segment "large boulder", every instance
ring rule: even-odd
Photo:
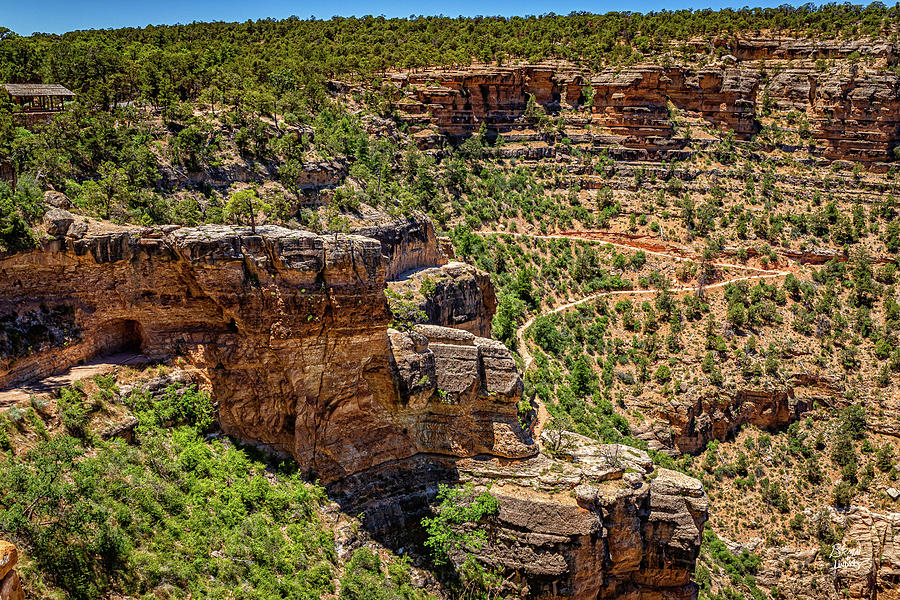
[[[0,540],[0,581],[17,565],[18,555],[16,546],[6,541]]]
[[[51,207],[61,209],[69,209],[73,207],[72,203],[65,194],[54,190],[49,190],[44,193],[44,203]]]
[[[45,213],[43,217],[43,222],[49,235],[54,236],[64,236],[67,232],[69,228],[75,221],[75,216],[71,213],[65,210],[58,208],[53,208]]]

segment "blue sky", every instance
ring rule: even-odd
[[[290,16],[328,18],[337,15],[346,16],[367,14],[401,17],[416,14],[457,16],[462,15],[522,15],[552,12],[564,14],[574,11],[606,12],[616,10],[648,11],[665,9],[742,7],[749,4],[753,6],[776,6],[787,2],[758,0],[752,3],[728,0],[632,0],[628,1],[542,0],[499,0],[487,3],[474,0],[404,0],[395,1],[375,0],[328,0],[324,1],[246,0],[0,0],[0,25],[23,35],[39,32],[58,33],[80,29],[184,23],[215,20],[240,21],[270,17],[281,18]]]

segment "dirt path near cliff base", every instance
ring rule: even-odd
[[[34,395],[54,392],[71,385],[77,381],[110,372],[120,366],[145,364],[150,362],[148,358],[141,354],[127,352],[97,357],[82,365],[78,365],[56,375],[24,383],[18,386],[0,391],[0,409],[4,409],[27,400]]]
[[[640,251],[671,260],[687,262],[696,262],[700,259],[690,250],[678,247],[669,248],[661,243],[622,239],[621,235],[608,234],[596,231],[568,231],[557,234],[534,234],[493,231],[476,231],[475,235],[509,235],[515,237],[529,237],[537,239],[572,239],[594,243],[608,244],[617,247],[635,251]],[[620,290],[596,293],[567,303],[534,315],[519,327],[516,332],[517,347],[524,363],[523,375],[533,366],[533,357],[528,350],[525,339],[525,334],[538,317],[561,313],[577,306],[607,296],[656,294],[659,290]],[[769,270],[723,262],[712,262],[711,265],[721,268],[734,269],[753,272],[757,274],[735,277],[705,286],[706,290],[723,287],[734,282],[783,277],[791,271]],[[534,428],[533,437],[538,440],[550,416],[545,404],[535,397],[537,405],[537,418]],[[698,291],[696,286],[675,286],[667,289],[671,293],[675,294]]]

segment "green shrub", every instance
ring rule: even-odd
[[[425,544],[437,566],[451,567],[453,574],[463,588],[486,591],[494,588],[501,582],[500,575],[484,567],[475,556],[474,551],[480,550],[488,539],[488,523],[499,514],[499,503],[489,490],[476,494],[473,483],[469,482],[461,487],[449,487],[441,483],[437,498],[440,502],[434,517],[426,517],[421,522],[427,534]]]
[[[834,505],[838,507],[846,507],[850,505],[855,495],[855,490],[853,485],[847,481],[841,481],[833,487],[832,498]]]
[[[654,378],[657,382],[661,383],[665,383],[670,381],[672,375],[671,370],[667,364],[661,364],[657,369],[654,374]]]
[[[14,193],[6,181],[0,181],[0,252],[13,252],[31,249],[37,245],[37,240],[30,227],[30,223],[43,212],[40,192],[38,188],[32,184],[22,183]]]
[[[325,490],[303,482],[295,465],[264,464],[253,458],[253,453],[219,441],[205,441],[196,427],[161,428],[152,422],[142,429],[135,446],[119,442],[101,443],[88,451],[84,441],[63,435],[44,441],[23,455],[6,458],[0,470],[0,529],[19,541],[48,588],[57,596],[83,600],[106,597],[153,597],[162,589],[190,590],[193,597],[226,598],[240,590],[240,597],[256,599],[287,598],[309,600],[333,594],[334,540],[316,515]]]
[[[204,431],[212,425],[214,418],[214,409],[208,394],[198,390],[196,386],[183,387],[176,383],[167,388],[162,396],[156,399],[145,392],[131,393],[125,402],[137,415],[142,425],[151,423],[161,426],[188,425],[196,428],[200,431]]]
[[[60,390],[60,395],[57,403],[60,415],[61,422],[64,428],[73,436],[81,438],[85,437],[87,433],[87,426],[90,418],[88,408],[85,402],[85,396],[83,392],[74,387],[68,387]]]

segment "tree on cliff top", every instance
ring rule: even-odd
[[[256,187],[252,187],[232,192],[225,207],[225,213],[229,222],[243,225],[249,221],[252,233],[256,234],[256,213],[260,211],[264,212],[270,209],[269,205],[261,201]]]

